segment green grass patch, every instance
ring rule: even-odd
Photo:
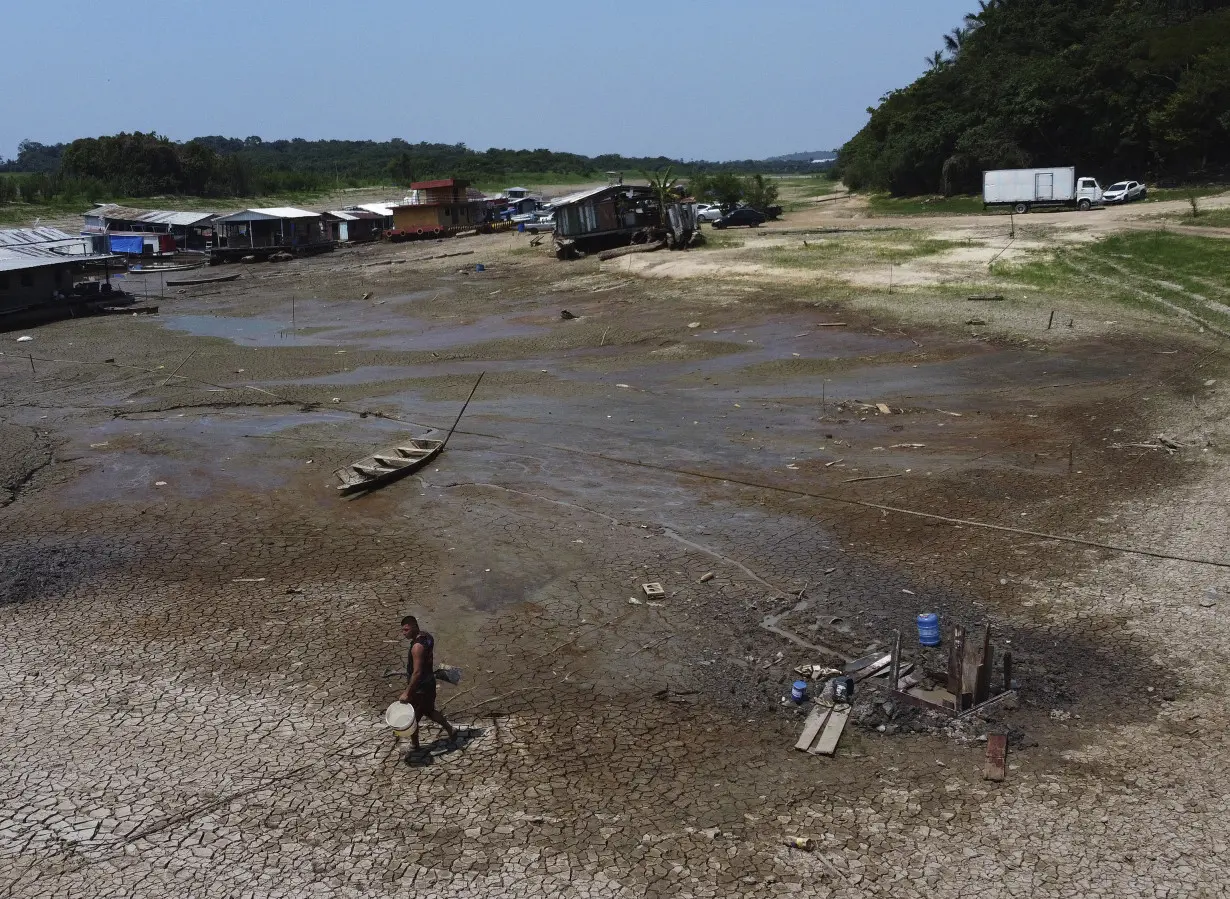
[[[1230,208],[1219,208],[1206,211],[1202,210],[1199,214],[1194,216],[1190,213],[1179,216],[1169,216],[1165,219],[1179,224],[1200,227],[1207,227],[1230,228]]]
[[[1059,297],[1065,296],[1082,301],[1101,299],[1121,305],[1143,309],[1173,320],[1180,310],[1223,329],[1230,329],[1230,289],[1225,285],[1224,274],[1230,266],[1230,241],[1160,231],[1113,235],[1094,244],[1039,252],[1025,262],[997,263],[991,267],[991,275]]]
[[[789,247],[773,247],[764,251],[765,258],[773,264],[784,267],[809,269],[872,261],[898,264],[914,259],[940,254],[952,249],[967,246],[964,242],[937,239],[919,236],[914,232],[900,230],[869,236],[844,236],[816,239],[805,246]]]
[[[1148,188],[1148,195],[1143,202],[1148,203],[1181,200],[1185,201],[1192,197],[1199,198],[1218,195],[1230,190],[1230,186],[1224,185],[1207,185],[1194,187],[1174,188]]]
[[[874,214],[899,216],[912,215],[974,214],[984,212],[982,198],[978,196],[963,196],[945,197],[941,196],[895,197],[885,194],[875,194],[868,197],[869,207]]]

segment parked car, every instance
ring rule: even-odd
[[[733,226],[740,226],[757,227],[765,222],[767,218],[764,214],[749,206],[742,206],[713,222],[715,228],[722,229]]]
[[[526,231],[532,233],[536,234],[541,232],[554,231],[555,225],[554,213],[543,217],[530,222],[526,222],[524,226]]]
[[[716,204],[702,203],[697,203],[697,218],[698,222],[704,222],[713,223],[722,217],[721,207]]]
[[[1147,189],[1145,185],[1136,181],[1122,181],[1113,184],[1104,191],[1103,196],[1104,203],[1109,204],[1126,203],[1135,200],[1147,198]]]

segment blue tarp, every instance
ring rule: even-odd
[[[130,236],[110,235],[110,248],[113,253],[120,253],[136,255],[143,254],[144,240],[141,236]]]

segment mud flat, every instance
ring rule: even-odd
[[[926,313],[957,301],[917,285],[908,314],[839,286],[755,275],[655,279],[588,261],[563,265],[515,234],[470,240],[485,269],[380,245],[250,271],[242,281],[168,291],[159,315],[62,322],[0,338],[0,681],[0,872],[10,896],[290,895],[315,889],[365,896],[781,896],[967,895],[994,882],[1010,895],[1209,896],[1226,878],[1225,794],[1213,772],[1226,762],[1226,576],[1224,356],[1213,335],[1144,317],[1114,328],[993,332]],[[898,629],[913,646],[919,611],[993,633],[1013,654],[1020,702],[989,720],[946,730],[881,701],[860,703],[832,760],[792,751],[805,712],[784,700],[797,667],[885,650]],[[409,766],[380,721],[405,658],[396,622],[410,611],[438,638],[437,659],[465,670],[460,687],[440,686],[440,702],[466,735]],[[339,500],[331,471],[399,437],[448,426],[479,370],[484,384],[447,451],[424,471],[367,497]],[[984,783],[982,737],[993,727],[1009,731],[1007,781]],[[812,853],[785,846],[793,836],[812,837]]]

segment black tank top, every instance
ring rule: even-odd
[[[430,682],[434,683],[434,638],[430,633],[420,632],[412,641],[407,660],[407,674],[409,686],[413,689]],[[424,647],[424,659],[422,673],[419,683],[413,680],[414,674],[413,649],[416,644]]]

